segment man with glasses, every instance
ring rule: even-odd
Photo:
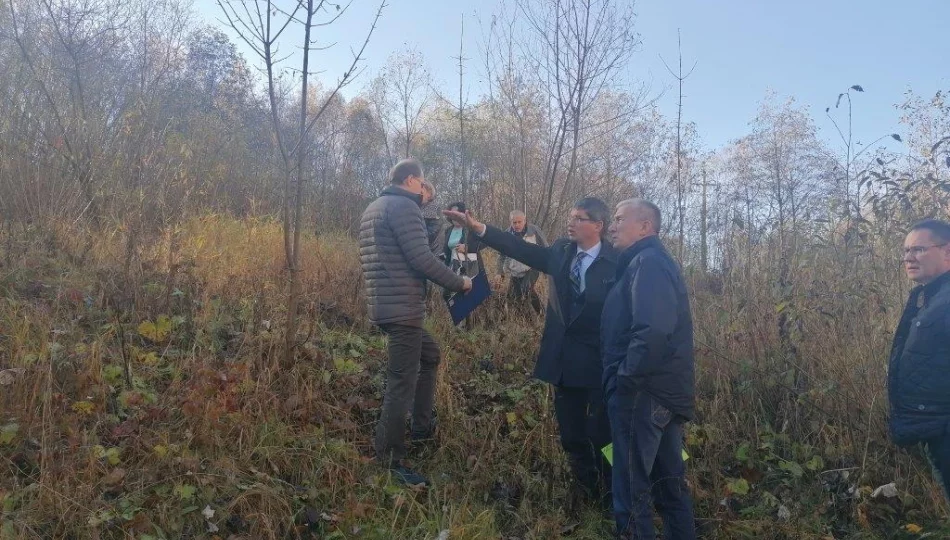
[[[917,284],[911,291],[895,334],[889,359],[888,380],[888,393],[890,404],[890,431],[892,440],[901,447],[920,443],[933,468],[935,478],[950,499],[947,483],[950,479],[950,223],[930,218],[913,225],[904,242],[902,260],[907,276]]]
[[[503,230],[481,223],[467,213],[444,211],[449,218],[466,225],[480,237],[484,244],[549,276],[549,296],[546,319],[533,377],[554,385],[555,409],[562,446],[568,457],[578,488],[572,491],[571,506],[580,494],[605,510],[610,508],[610,468],[600,450],[610,442],[610,429],[602,389],[602,365],[600,359],[600,328],[603,303],[614,279],[616,264],[615,250],[601,238],[606,230],[609,211],[605,203],[597,198],[583,198],[571,209],[567,224],[568,237],[559,239],[547,247],[528,242]]]

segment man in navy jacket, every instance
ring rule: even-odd
[[[610,428],[603,397],[599,338],[603,303],[615,275],[616,257],[614,249],[601,238],[610,215],[605,202],[595,198],[586,198],[577,202],[571,210],[567,223],[568,237],[559,239],[547,247],[528,242],[503,230],[480,223],[469,214],[445,211],[447,216],[465,224],[481,237],[482,243],[549,276],[549,297],[544,329],[534,373],[534,377],[554,385],[555,409],[563,448],[568,456],[576,481],[590,501],[609,507],[610,468],[600,450],[610,442]]]
[[[947,483],[950,479],[950,224],[937,220],[926,220],[913,225],[904,242],[902,260],[908,277],[918,285],[912,289],[895,334],[890,356],[888,374],[888,393],[890,404],[890,430],[892,439],[897,445],[907,446],[920,443],[933,467],[935,478],[943,488],[946,496],[950,498]]]
[[[663,519],[665,539],[691,540],[696,537],[692,504],[685,478],[685,467],[682,456],[683,423],[694,416],[694,380],[693,329],[687,290],[679,268],[658,237],[661,225],[660,211],[654,204],[640,199],[629,199],[618,204],[609,232],[614,248],[619,252],[615,284],[605,302],[601,329],[605,390],[613,437],[613,501],[619,539],[654,540],[652,500]]]

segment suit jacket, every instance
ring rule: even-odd
[[[602,365],[600,351],[600,336],[601,314],[605,299],[615,278],[617,259],[615,250],[607,242],[603,242],[600,253],[585,273],[586,288],[580,297],[575,297],[569,276],[570,268],[577,251],[577,244],[565,238],[556,240],[551,246],[545,247],[527,242],[498,228],[487,226],[482,243],[549,276],[549,295],[544,329],[533,377],[558,386],[597,389],[602,385]]]

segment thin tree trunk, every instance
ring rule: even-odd
[[[298,309],[300,292],[299,275],[299,250],[301,227],[301,216],[304,184],[307,177],[305,170],[307,153],[309,146],[306,140],[309,85],[309,64],[310,42],[314,12],[312,0],[307,0],[307,10],[304,28],[304,41],[302,65],[301,99],[295,172],[296,180],[296,188],[292,201],[287,201],[288,205],[292,204],[292,222],[285,222],[284,227],[286,231],[292,231],[292,242],[287,257],[289,276],[287,326],[284,359],[285,365],[289,365],[293,358],[293,352],[297,345],[297,331],[299,322]],[[285,237],[291,233],[285,232]]]

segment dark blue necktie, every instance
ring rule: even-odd
[[[573,261],[570,273],[570,280],[572,285],[573,291],[575,295],[580,295],[582,291],[582,264],[584,260],[588,255],[585,251],[578,251]]]

